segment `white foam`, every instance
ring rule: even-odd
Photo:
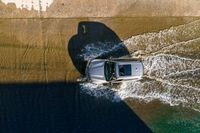
[[[79,56],[84,57],[84,60],[88,60],[96,58],[104,54],[111,52],[117,51],[117,50],[122,48],[123,47],[122,43],[116,43],[118,44],[111,42],[107,42],[103,43],[101,42],[97,42],[95,43],[91,43],[87,45],[86,46],[83,50],[82,48],[82,53],[84,53]]]
[[[200,67],[200,60],[192,60],[194,59],[180,57],[175,55],[159,54],[160,55],[151,56],[144,58],[143,65],[144,63],[144,71],[146,75],[159,77],[163,77],[163,78],[169,75],[170,75],[183,72],[187,72],[191,71],[191,72],[196,69],[199,69]]]
[[[2,2],[6,4],[10,3],[14,3],[16,6],[16,7],[21,9],[24,8],[30,10],[34,9],[32,10],[42,11],[46,11],[46,10],[53,2],[53,0],[1,0]]]
[[[197,50],[193,48],[196,46],[196,48],[200,47],[200,46],[198,46],[200,43],[200,37],[190,40],[176,43],[163,47],[157,51],[151,53],[151,55],[155,55],[161,53],[165,53],[176,52],[180,52],[178,51],[183,52],[187,52],[187,53],[196,51]]]
[[[170,29],[161,30],[160,32],[147,33],[135,36],[133,36],[130,38],[124,41],[125,46],[127,47],[130,53],[134,53],[137,51],[144,51],[141,53],[150,54],[148,53],[153,53],[160,50],[161,49],[169,46],[175,44],[182,42],[186,42],[200,37],[200,20],[199,20],[186,24],[175,27],[171,27]]]
[[[157,99],[172,106],[177,105],[181,105],[195,110],[200,112],[200,59],[193,57],[187,56],[188,53],[192,55],[194,51],[195,52],[200,53],[200,49],[198,49],[200,44],[200,19],[191,23],[175,27],[171,27],[170,29],[163,30],[157,33],[148,33],[131,37],[123,42],[131,54],[135,57],[141,57],[143,61],[144,67],[144,79],[140,81],[123,82],[118,89],[110,87],[103,86],[99,86],[86,83],[81,85],[82,91],[94,96],[99,97],[104,97],[113,101],[117,101],[129,98],[137,99],[142,100],[148,102]],[[94,58],[106,52],[110,52],[121,47],[120,45],[115,45],[118,47],[108,48],[105,43],[105,50],[91,49],[89,45],[85,50],[84,58]],[[186,56],[182,57],[179,54],[175,55],[176,53],[180,53]]]
[[[115,90],[111,87],[108,86],[98,85],[91,83],[82,83],[80,84],[81,88],[81,91],[84,93],[86,93],[92,96],[99,97],[97,98],[102,97],[108,99],[114,102],[117,102],[121,100],[121,98],[120,97],[115,94],[117,94],[116,91],[117,90]]]
[[[198,102],[200,99],[200,88],[196,88],[188,86],[184,86],[170,83],[171,82],[165,81],[167,82],[162,82],[154,80],[148,80],[143,82],[139,81],[135,82],[124,83],[122,84],[126,84],[125,87],[121,87],[119,91],[118,90],[118,94],[122,99],[129,98],[134,98],[146,101],[147,102],[157,99],[165,103],[167,103],[173,106],[182,104],[183,106],[192,108],[193,109],[200,111],[200,103]]]
[[[103,97],[110,100],[114,102],[119,102],[119,101],[127,98],[131,98],[141,100],[147,102],[157,99],[172,106],[178,105],[182,104],[183,106],[191,108],[197,111],[200,111],[200,102],[199,104],[200,98],[200,89],[193,89],[192,87],[182,86],[174,84],[172,84],[166,81],[167,82],[162,82],[154,80],[147,80],[145,81],[138,81],[122,83],[122,84],[119,90],[110,87],[92,84],[91,83],[87,83],[81,84],[82,92],[83,92],[96,97]]]

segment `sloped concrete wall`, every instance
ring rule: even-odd
[[[121,17],[147,16],[200,16],[200,0],[46,0],[44,3],[40,0],[33,0],[28,1],[20,6],[19,0],[0,0],[0,18],[26,18],[41,17],[52,18],[81,17],[112,17],[116,16]],[[30,7],[32,3],[32,8]]]

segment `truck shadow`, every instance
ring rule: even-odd
[[[0,112],[1,116],[0,123],[1,126],[0,131],[2,133],[11,133],[15,132],[20,133],[53,133],[57,132],[76,133],[120,133],[147,133],[151,131],[145,124],[123,101],[116,103],[110,101],[102,98],[97,98],[80,92],[80,83],[75,83],[56,82],[52,83],[10,83],[0,84],[0,106],[1,104]]]
[[[88,60],[94,58],[101,58],[105,59],[111,57],[115,57],[117,58],[123,56],[129,55],[129,53],[125,46],[124,46],[122,42],[115,32],[113,31],[103,23],[97,22],[83,21],[78,24],[78,29],[77,34],[71,37],[68,44],[68,52],[76,69],[83,75],[85,74],[85,68]]]

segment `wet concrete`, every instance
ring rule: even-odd
[[[5,4],[7,0],[1,0],[0,5],[1,10],[0,15],[1,18],[34,18],[38,17],[53,18],[89,17],[126,17],[147,16],[145,17],[154,16],[200,16],[199,7],[199,1],[195,0],[161,0],[163,1],[157,0],[123,0],[125,1],[117,0],[80,0],[72,0],[74,1],[68,0],[63,1],[57,0],[53,0],[53,4],[52,1],[45,3],[39,0],[35,0],[32,4],[32,0],[27,0],[23,6],[18,4],[20,1],[16,2],[16,6],[14,3]],[[34,5],[33,9],[30,5]],[[45,10],[45,6],[49,6]]]
[[[158,32],[164,29],[168,29],[172,26],[176,26],[188,23],[198,19],[194,17],[144,17],[122,18],[83,18],[61,19],[0,19],[0,77],[0,83],[21,83],[22,85],[28,83],[42,83],[57,82],[57,81],[65,83],[68,82],[76,82],[84,70],[79,70],[77,61],[74,64],[73,54],[77,55],[73,49],[69,50],[69,45],[80,53],[82,50],[77,48],[84,48],[80,42],[78,45],[81,47],[75,46],[77,43],[71,43],[69,41],[79,33],[79,26],[80,22],[95,22],[102,23],[103,25],[114,33],[113,38],[117,38],[116,40],[120,42],[129,38],[132,36],[143,34],[149,32]],[[169,105],[164,107],[159,103],[141,103],[129,100],[126,104],[146,123],[152,126],[156,131],[160,131],[164,127],[155,127],[157,119],[162,119],[163,112],[159,112],[171,107]],[[161,114],[156,118],[157,111]],[[180,109],[174,110],[172,108],[172,112],[176,112]],[[100,30],[96,33],[105,33]],[[164,120],[168,123],[168,118]],[[94,42],[92,37],[90,41]],[[83,41],[85,44],[89,41]],[[153,111],[155,114],[151,115]],[[156,110],[153,109],[157,106]],[[95,29],[91,30],[95,32]],[[21,106],[20,102],[18,106]],[[191,110],[187,111],[190,113]],[[165,118],[167,118],[168,114]]]

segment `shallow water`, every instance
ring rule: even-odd
[[[117,94],[121,99],[130,98],[128,97],[136,98],[148,101],[151,101],[155,99],[159,99],[164,102],[168,103],[171,105],[181,105],[191,108],[195,110],[200,111],[200,86],[199,82],[200,72],[200,63],[199,56],[194,56],[200,52],[200,43],[199,39],[200,35],[200,22],[198,19],[197,21],[163,30],[157,32],[134,36],[129,39],[123,41],[123,43],[133,57],[142,58],[144,66],[144,75],[146,78],[140,81],[134,81],[122,83],[119,90],[117,88]],[[87,45],[84,56],[88,58],[94,58],[95,56],[103,54],[112,51],[117,51],[123,45],[120,43],[110,49],[105,47],[102,45],[100,46],[104,47],[100,50],[94,50],[95,48],[92,49],[93,45]],[[178,54],[181,52],[182,56]],[[190,50],[186,49],[189,48]]]
[[[200,76],[200,23],[199,18],[165,17],[140,17],[136,18],[85,18],[63,19],[0,19],[0,51],[1,91],[2,108],[1,112],[3,118],[1,122],[5,127],[2,131],[11,132],[15,130],[5,128],[11,123],[20,122],[13,129],[21,131],[19,127],[23,127],[23,121],[26,121],[25,126],[25,130],[33,128],[32,124],[38,121],[44,132],[51,130],[66,131],[73,131],[73,128],[80,127],[73,132],[82,131],[95,131],[100,130],[95,120],[105,124],[101,129],[105,128],[106,132],[117,131],[121,131],[126,128],[130,133],[135,128],[126,115],[126,112],[136,118],[134,114],[139,115],[138,124],[141,118],[154,132],[199,132],[200,128],[200,86],[199,82]],[[77,79],[83,80],[80,75],[84,66],[83,62],[96,57],[108,57],[110,56],[140,58],[144,61],[145,76],[143,80],[123,83],[115,87],[105,86],[100,86],[89,83],[77,83]],[[98,24],[88,23],[88,35],[80,34],[81,30],[79,25],[81,21],[97,21],[106,25]],[[68,115],[70,121],[72,121],[72,128],[68,128],[67,123]],[[25,108],[25,119],[21,118],[23,112],[20,107]],[[61,87],[59,83],[53,85],[48,82],[63,82]],[[82,96],[93,98],[92,102]],[[75,82],[76,86],[64,83]],[[118,123],[119,130],[112,125]],[[33,111],[28,109],[34,103]],[[48,125],[53,125],[54,129],[50,129]],[[85,120],[89,126],[82,124]],[[14,107],[17,112],[11,112]],[[67,90],[69,87],[71,91],[68,94]],[[123,117],[118,116],[122,111]],[[13,101],[9,101],[11,96]],[[37,132],[41,128],[36,128]],[[32,85],[25,83],[33,83]],[[68,114],[72,114],[71,118]],[[106,130],[109,126],[110,130]],[[91,38],[90,34],[94,35]],[[89,109],[92,105],[92,110]],[[14,103],[16,106],[12,107]],[[59,122],[57,126],[56,121]],[[111,36],[105,36],[112,34]],[[35,127],[39,125],[35,124]],[[67,99],[64,98],[71,97]]]
[[[116,88],[103,86],[99,86],[91,84],[82,84],[83,91],[91,95],[98,97],[104,97],[112,101],[116,102],[120,100],[129,98],[138,99],[144,101],[148,103],[149,102],[157,99],[166,104],[173,106],[181,105],[183,107],[194,110],[200,112],[200,86],[199,82],[200,76],[199,70],[200,72],[200,39],[199,41],[200,33],[200,21],[199,20],[192,22],[160,31],[159,32],[147,33],[140,35],[134,36],[130,38],[123,41],[123,43],[116,44],[115,49],[104,49],[104,47],[93,54],[93,51],[91,51],[93,45],[89,45],[90,47],[86,47],[85,53],[82,55],[91,59],[108,52],[113,51],[117,51],[124,44],[133,58],[140,58],[143,60],[144,68],[144,79],[137,81],[124,82]],[[179,120],[173,120],[167,124],[170,125],[180,125],[184,126],[194,123],[199,123],[199,116],[193,120]],[[196,124],[194,129],[186,129],[189,131],[198,132],[200,127]],[[177,132],[185,131],[180,129],[178,129]]]

